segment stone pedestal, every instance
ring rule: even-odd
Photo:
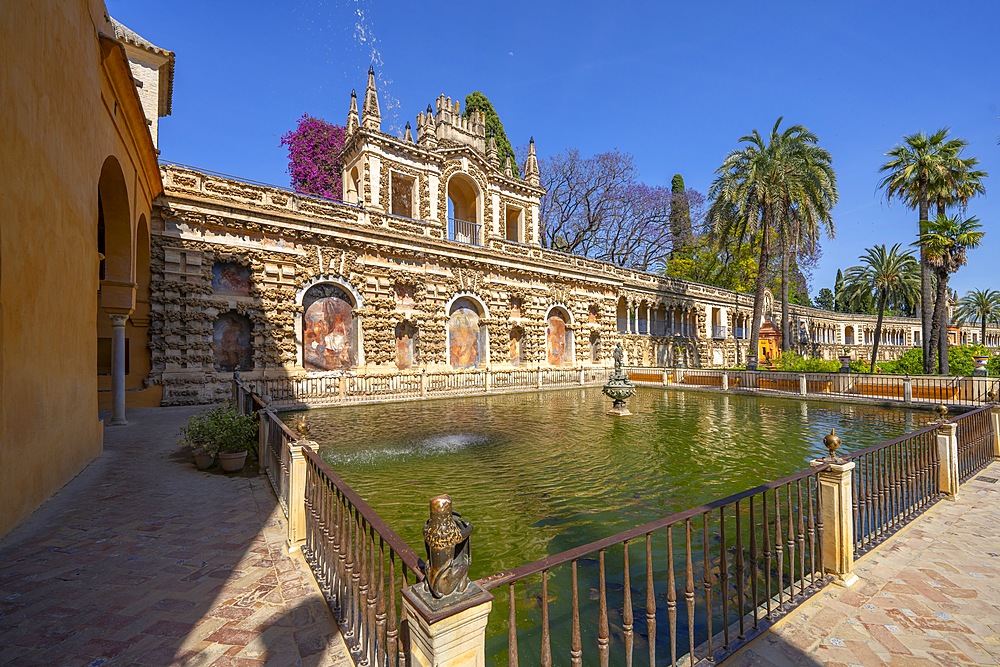
[[[306,538],[305,484],[307,471],[306,462],[303,453],[303,447],[319,448],[316,442],[301,440],[289,444],[289,480],[287,538],[287,545],[289,553],[299,551]]]
[[[854,527],[852,501],[852,471],[857,465],[853,462],[835,462],[829,464],[829,468],[819,473],[820,501],[820,513],[823,523],[823,539],[821,545],[825,570],[835,576],[835,582],[845,587],[850,587],[859,580],[853,571],[854,561]],[[812,465],[821,465],[828,462],[821,460]]]
[[[493,595],[471,582],[468,594],[463,599],[435,612],[425,601],[426,594],[422,594],[415,589],[422,584],[406,588],[401,595],[409,636],[409,664],[414,667],[485,667],[485,633],[489,613],[492,607]]]

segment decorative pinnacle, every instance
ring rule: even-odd
[[[823,442],[829,452],[827,459],[829,461],[838,461],[841,459],[836,455],[836,451],[841,447],[841,440],[835,433],[835,429],[831,428],[830,434],[824,437]]]
[[[300,436],[300,440],[304,440],[308,437],[310,429],[307,419],[305,415],[304,415],[299,418],[296,424],[296,429]]]

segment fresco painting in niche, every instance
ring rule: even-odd
[[[479,311],[471,300],[464,298],[457,300],[453,306],[448,328],[450,359],[450,363],[453,368],[466,368],[475,367],[479,364],[480,338]]]
[[[417,361],[417,342],[418,334],[416,328],[408,321],[397,324],[395,333],[396,337],[396,365],[399,370],[406,370],[411,368]]]
[[[517,298],[512,298],[510,306],[510,316],[513,318],[518,318],[522,317],[522,303],[521,299]]]
[[[237,296],[249,296],[250,288],[250,273],[248,267],[234,262],[218,262],[213,265],[213,270],[212,286],[215,294]]]
[[[558,314],[554,314],[548,318],[547,336],[548,364],[556,366],[572,363],[568,353],[567,337],[568,333],[565,320]]]
[[[354,342],[355,336],[355,324],[352,305],[344,291],[328,283],[311,288],[303,302],[305,309],[303,320],[303,335],[304,365],[307,370],[345,370],[357,365],[357,353]]]
[[[510,363],[514,366],[520,366],[522,359],[521,354],[521,350],[523,335],[523,330],[519,327],[515,327],[510,334],[509,357]]]
[[[237,370],[251,370],[253,365],[253,354],[251,328],[251,323],[247,317],[231,311],[220,316],[214,324],[213,339],[213,348],[215,359],[215,366],[218,371],[231,372]]]
[[[411,285],[401,285],[396,287],[396,304],[398,309],[412,309],[414,306],[414,298],[415,288]]]

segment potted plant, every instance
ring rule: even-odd
[[[850,366],[852,359],[849,348],[844,346],[842,354],[838,356],[838,360],[840,361],[841,367],[839,371],[841,373],[850,373]]]
[[[232,404],[227,404],[200,415],[191,416],[187,425],[182,431],[182,442],[188,443],[196,457],[196,463],[202,470],[199,459],[204,463],[209,455],[214,459],[217,454],[222,470],[229,472],[239,471],[244,466],[248,450],[256,441],[257,425],[253,415],[241,415]],[[204,467],[212,465],[210,460]]]

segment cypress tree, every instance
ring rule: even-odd
[[[672,256],[676,257],[686,255],[692,244],[693,238],[690,214],[690,207],[686,197],[686,190],[682,174],[674,174],[671,184],[672,198],[669,219],[673,245]]]
[[[493,132],[497,146],[499,159],[501,167],[505,164],[505,160],[509,157],[511,162],[514,177],[520,177],[519,166],[512,146],[505,133],[503,125],[497,113],[488,98],[482,92],[476,91],[465,97],[465,108],[462,115],[467,119],[474,110],[485,114],[486,136]]]

